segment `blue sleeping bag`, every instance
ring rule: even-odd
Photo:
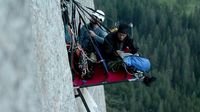
[[[137,70],[144,72],[148,72],[150,68],[150,61],[146,58],[138,56],[130,55],[131,56],[126,56],[123,58],[124,62],[128,65],[126,66],[133,67]]]

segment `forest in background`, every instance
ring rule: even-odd
[[[104,11],[106,15],[106,18],[104,24],[109,28],[113,27],[116,23],[121,21],[135,24],[131,31],[131,34],[140,50],[140,54],[150,59],[152,64],[150,74],[158,78],[149,88],[140,82],[122,83],[107,85],[105,86],[106,104],[108,112],[200,112],[200,47],[200,0],[94,0],[96,9],[100,9]]]

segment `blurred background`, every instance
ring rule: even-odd
[[[146,87],[139,82],[126,83],[122,83],[111,85],[106,85],[105,90],[107,111],[110,112],[199,112],[200,110],[200,60],[200,0],[94,0],[96,9],[100,9],[104,11],[106,15],[106,18],[104,24],[109,28],[115,27],[116,23],[123,22],[132,23],[133,25],[130,33],[138,47],[140,48],[140,52],[144,57],[148,57],[151,61],[151,71],[149,74],[157,77],[157,81],[150,87]]]

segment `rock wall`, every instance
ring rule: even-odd
[[[39,100],[40,100],[36,93],[35,87],[36,75],[36,64],[34,61],[33,39],[31,34],[30,17],[28,11],[28,7],[24,0],[12,1],[14,0],[0,0],[0,112],[37,112],[41,111],[41,106]]]
[[[11,0],[0,0],[0,112],[75,112],[76,110],[74,94],[72,84],[71,74],[68,62],[64,39],[64,33],[61,16],[60,5],[60,0],[52,0],[48,1],[38,0],[19,0],[15,1]]]
[[[44,0],[32,0],[31,6],[33,18],[32,20],[33,28],[33,34],[35,41],[35,46],[37,65],[37,74],[38,80],[37,78],[38,84],[39,96],[41,96],[41,102],[43,106],[42,109],[48,112],[55,112],[53,111],[62,112],[67,112],[65,111],[71,112],[75,111],[75,102],[73,89],[72,84],[72,77],[68,61],[67,53],[65,45],[63,24],[62,22],[60,4],[60,0],[42,1]]]
[[[51,0],[47,1],[39,0],[0,0],[0,112],[78,112],[76,111],[83,112],[85,108],[77,104],[81,103],[80,99],[75,101],[70,68],[66,51],[64,37],[64,32],[61,15],[60,4],[60,0]],[[89,88],[91,94],[95,100],[101,112],[106,112],[104,92],[103,86],[99,86],[101,87]],[[94,7],[93,0],[84,1],[82,0],[78,0],[84,5]]]

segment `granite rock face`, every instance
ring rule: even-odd
[[[43,106],[42,110],[49,112],[67,112],[65,111],[71,112],[75,112],[75,101],[72,84],[72,77],[69,65],[64,37],[64,32],[62,20],[61,15],[60,2],[59,0],[55,1],[32,0],[31,4],[32,4],[31,8],[33,17],[32,20],[33,27],[32,31],[35,41],[35,45],[37,69],[38,92],[41,98],[41,102]]]
[[[78,112],[84,112],[85,108],[78,104],[82,102],[74,99],[74,93],[72,83],[72,77],[68,61],[64,38],[64,32],[60,7],[60,0],[51,0],[47,1],[39,0],[0,0],[0,112]],[[106,112],[104,90],[103,86],[99,86],[101,87],[89,88],[89,91],[99,107],[101,112]],[[88,0],[83,2],[83,0],[77,0],[84,5],[94,7],[93,0]]]
[[[71,72],[69,67],[67,55],[65,47],[63,26],[61,17],[60,4],[60,0],[54,1],[50,1],[34,0],[30,1],[20,0],[15,1],[11,0],[0,0],[0,112],[75,112],[76,110],[74,94],[72,84]]]

